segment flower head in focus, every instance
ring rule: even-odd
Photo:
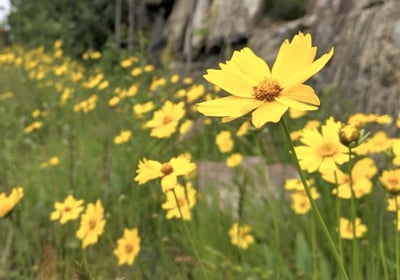
[[[54,206],[55,210],[55,211],[52,212],[50,216],[50,220],[60,220],[59,223],[64,224],[68,221],[77,219],[84,208],[82,205],[84,201],[82,199],[78,200],[76,199],[71,195],[70,195],[62,202],[55,202]]]
[[[314,92],[313,88],[303,83],[321,70],[333,55],[333,48],[327,53],[314,61],[318,47],[313,47],[311,35],[299,32],[291,41],[285,40],[281,46],[274,64],[271,70],[265,61],[257,56],[247,47],[239,51],[235,51],[231,59],[219,65],[221,69],[210,69],[204,77],[209,82],[227,91],[231,96],[203,102],[198,104],[198,111],[207,116],[223,117],[223,121],[230,121],[252,112],[252,122],[255,127],[259,128],[268,122],[278,122],[286,111],[290,108],[303,111],[314,110],[318,109],[320,101]]]
[[[122,264],[133,265],[134,261],[140,250],[140,246],[141,240],[138,234],[138,228],[132,229],[125,229],[123,235],[117,242],[117,247],[114,251],[114,255],[118,258],[118,265],[124,265]]]
[[[97,200],[96,204],[92,203],[89,203],[84,214],[82,214],[81,218],[80,227],[76,233],[76,237],[82,241],[82,248],[86,248],[89,245],[97,243],[99,236],[103,233],[106,222],[104,218],[104,209],[100,200]]]

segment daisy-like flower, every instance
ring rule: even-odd
[[[400,211],[400,196],[395,196],[387,199],[387,211],[394,212]]]
[[[313,47],[311,35],[299,32],[291,41],[285,40],[281,46],[271,71],[265,61],[257,56],[247,47],[239,51],[235,51],[231,59],[224,64],[219,65],[221,69],[210,69],[204,77],[209,82],[227,91],[231,96],[225,97],[210,101],[206,101],[198,104],[198,111],[207,116],[223,117],[222,121],[229,121],[252,112],[252,124],[258,128],[269,122],[278,122],[286,111],[290,108],[305,111],[318,109],[320,101],[311,87],[303,84],[310,78],[322,69],[332,56],[334,52],[333,48],[327,53],[314,61],[318,47]]]
[[[138,228],[132,229],[125,229],[123,235],[117,242],[117,247],[114,251],[114,255],[118,258],[118,265],[122,265],[124,264],[131,265],[134,263],[135,259],[138,254],[140,250],[140,246],[141,240],[138,234]]]
[[[161,178],[161,186],[164,192],[175,187],[177,184],[177,177],[179,176],[188,175],[196,169],[196,165],[189,160],[186,156],[181,155],[181,156],[171,158],[168,162],[163,163],[153,160],[149,160],[145,158],[140,161],[138,168],[136,172],[137,174],[134,180],[140,184],[144,184],[153,179]]]
[[[339,221],[339,230],[340,238],[345,239],[352,239],[354,238],[353,227],[353,222],[345,218],[341,217]],[[358,238],[362,237],[367,231],[367,227],[363,224],[362,223],[360,218],[356,218],[355,221],[355,237]]]
[[[4,217],[11,212],[24,195],[24,192],[22,187],[17,187],[13,188],[9,196],[7,196],[4,192],[0,194],[0,218]]]
[[[222,153],[226,153],[230,152],[233,148],[234,147],[234,143],[232,139],[231,134],[229,131],[224,131],[226,130],[222,131],[216,136],[216,143],[220,152]]]
[[[119,135],[117,135],[114,139],[114,144],[118,145],[119,144],[125,143],[131,138],[132,134],[133,133],[129,130],[123,130],[125,131],[121,131]]]
[[[351,172],[352,186],[354,193],[356,198],[360,198],[368,194],[372,191],[373,184],[371,180],[373,176],[377,173],[377,168],[373,159],[369,158],[365,158],[356,162],[353,167]],[[337,194],[339,198],[346,199],[351,199],[352,195],[350,184],[350,175],[343,173],[340,169],[332,170],[327,170],[322,170],[322,178],[327,181],[334,184],[338,184],[337,189],[333,189],[332,193]]]
[[[294,147],[297,154],[301,168],[309,172],[322,171],[326,169],[330,169],[334,170],[337,169],[337,164],[342,164],[348,161],[348,148],[342,144],[339,139],[339,130],[341,126],[340,122],[335,122],[332,117],[327,120],[325,125],[322,126],[321,133],[316,129],[310,129],[304,130],[300,140],[304,145]]]
[[[153,119],[145,123],[144,126],[146,128],[152,128],[150,136],[158,138],[167,138],[171,136],[176,130],[180,120],[182,119],[185,114],[184,103],[185,102],[181,102],[177,104],[173,104],[171,101],[166,101],[162,108],[159,110],[154,112]]]
[[[82,214],[81,218],[80,227],[76,233],[76,237],[82,241],[82,248],[86,248],[89,245],[97,243],[99,236],[103,233],[106,222],[104,218],[104,209],[100,200],[96,200],[96,204],[93,203],[89,203],[84,214]]]
[[[311,204],[309,200],[303,186],[303,190],[292,191],[291,196],[292,204],[291,206],[293,210],[296,214],[300,215],[308,213],[311,209]],[[320,195],[316,189],[315,187],[311,187],[310,190],[312,199],[314,200],[319,199]]]
[[[58,219],[61,224],[64,224],[69,221],[77,219],[84,208],[82,205],[85,202],[81,199],[79,200],[75,199],[72,195],[70,195],[62,202],[55,202],[54,206],[55,210],[51,214],[49,219],[53,221]]]
[[[379,178],[380,181],[386,190],[390,193],[395,194],[399,194],[400,192],[400,169],[395,169],[397,170],[385,170]]]
[[[240,225],[238,223],[234,223],[230,229],[229,231],[229,235],[231,239],[231,243],[241,249],[247,249],[249,245],[251,245],[255,241],[253,236],[251,235],[250,230],[251,232],[251,228],[250,226],[246,224]]]
[[[165,193],[166,197],[166,201],[162,204],[162,208],[167,211],[166,216],[167,219],[177,218],[181,218],[184,220],[190,220],[192,216],[191,210],[194,206],[196,202],[196,191],[190,182],[186,184],[186,188],[178,184],[172,189],[166,192]]]
[[[243,156],[239,153],[235,153],[231,155],[226,159],[226,165],[231,168],[239,166],[242,162],[243,160]]]

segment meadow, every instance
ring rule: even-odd
[[[400,279],[399,223],[400,161],[400,120],[393,116],[350,111],[333,117],[328,107],[331,101],[344,102],[328,89],[317,93],[321,101],[296,97],[291,101],[285,101],[281,114],[271,109],[271,119],[248,114],[253,109],[239,110],[237,100],[224,109],[215,108],[221,103],[210,101],[226,95],[230,85],[218,86],[201,77],[193,79],[149,64],[141,54],[123,57],[116,64],[103,53],[87,49],[79,61],[63,55],[62,41],[56,41],[52,49],[27,49],[16,46],[0,51],[0,163],[0,279]],[[265,80],[254,88],[254,104],[273,101],[284,89]],[[272,164],[290,166],[300,171],[288,176],[267,171]],[[217,72],[208,71],[208,80],[216,80]],[[273,178],[283,176],[280,186]],[[225,68],[232,72],[233,66],[227,62]],[[239,54],[251,56],[246,49]],[[225,123],[213,115],[225,117]],[[329,60],[332,51],[322,58]]]

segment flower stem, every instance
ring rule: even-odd
[[[400,267],[399,248],[399,240],[398,225],[400,221],[399,216],[399,210],[397,200],[397,194],[394,196],[396,208],[396,214],[395,233],[395,250],[396,276],[396,280],[400,280]]]
[[[386,259],[384,249],[383,230],[384,209],[384,208],[382,205],[380,212],[379,231],[379,248],[382,265],[384,277],[385,280],[388,280],[389,278],[389,274],[388,272]],[[387,196],[385,192],[385,201],[387,200]],[[396,210],[397,208],[397,199],[396,201]]]
[[[349,184],[351,195],[351,204],[352,226],[352,232],[353,236],[352,243],[352,250],[353,258],[352,262],[353,266],[353,279],[358,279],[360,275],[359,274],[359,262],[358,241],[356,235],[356,200],[355,193],[353,188],[352,167],[353,169],[352,160],[352,149],[353,148],[349,147],[349,165],[348,172]]]
[[[176,192],[174,188],[173,188],[169,191],[172,191],[181,217],[184,230],[186,234],[193,249],[193,251],[197,260],[198,260],[201,270],[203,274],[204,279],[208,280],[209,279],[202,262],[196,246],[194,241],[193,240],[190,230],[187,225],[183,219],[183,215]]]
[[[322,231],[331,249],[331,251],[339,267],[340,272],[342,275],[342,279],[349,280],[342,259],[337,250],[334,242],[325,222],[315,202],[312,197],[311,193],[310,188],[307,182],[304,174],[300,166],[294,146],[290,138],[290,134],[286,124],[283,117],[280,122],[281,123],[285,133],[285,135],[289,144],[291,153],[294,160],[295,166],[298,172],[308,198],[312,207],[314,213],[322,229]]]

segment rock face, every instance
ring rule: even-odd
[[[336,87],[333,100],[332,114],[343,113],[344,100],[351,112],[360,111],[368,113],[387,113],[397,117],[400,100],[400,0],[309,0],[306,14],[300,18],[288,21],[276,21],[266,16],[263,0],[192,0],[182,1],[176,0],[171,15],[175,20],[167,19],[164,34],[176,53],[184,54],[179,56],[187,61],[197,60],[199,52],[203,54],[215,47],[223,48],[227,45],[235,47],[236,42],[245,42],[259,55],[271,64],[275,57],[280,44],[285,39],[290,38],[299,31],[312,33],[314,44],[319,46],[319,54],[327,51],[334,45],[335,55],[328,65],[311,82],[319,90],[328,86]]]

